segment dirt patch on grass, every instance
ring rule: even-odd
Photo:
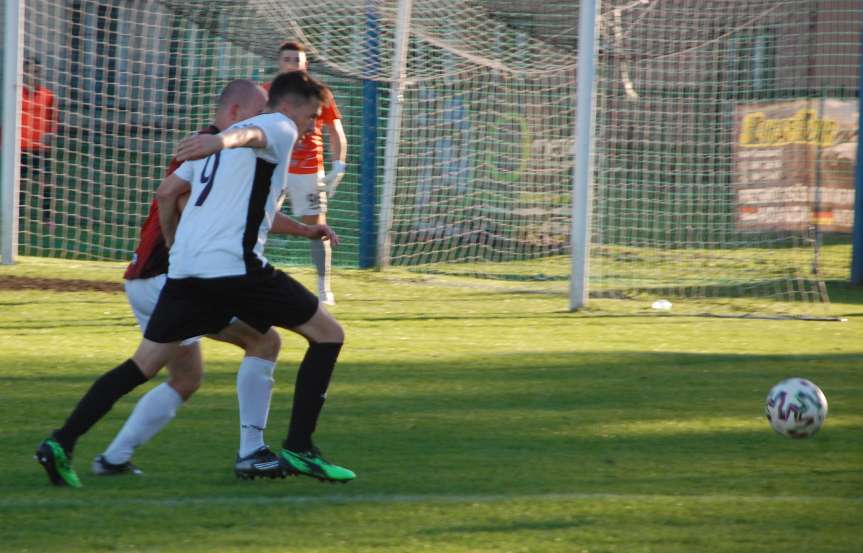
[[[46,290],[58,292],[79,292],[86,291],[109,292],[123,292],[123,285],[119,282],[94,281],[75,279],[61,279],[7,276],[0,275],[0,290]]]

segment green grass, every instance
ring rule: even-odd
[[[111,413],[79,442],[75,463],[84,481],[83,490],[53,489],[30,455],[40,439],[59,424],[95,377],[130,355],[140,336],[122,293],[0,289],[0,395],[4,418],[0,430],[0,551],[152,551],[431,552],[751,553],[793,549],[825,553],[858,551],[863,522],[863,384],[863,292],[845,286],[834,289],[832,312],[847,319],[845,323],[654,316],[606,299],[596,311],[571,315],[561,294],[529,294],[493,286],[460,286],[460,280],[401,272],[377,273],[341,270],[335,281],[339,304],[333,309],[349,336],[316,438],[329,458],[357,470],[358,480],[346,486],[322,485],[310,479],[244,482],[230,472],[238,437],[234,380],[241,353],[222,344],[205,343],[206,383],[167,429],[135,455],[144,477],[99,479],[88,474],[89,460],[106,446],[146,386],[120,401]],[[813,440],[793,441],[774,435],[762,415],[764,395],[776,381],[795,374],[815,380],[828,396],[831,410],[823,430]],[[16,267],[0,267],[0,276],[119,281],[121,265],[24,258]],[[293,378],[303,348],[299,339],[285,333],[267,440],[276,446],[287,427]],[[309,285],[310,271],[293,271]]]

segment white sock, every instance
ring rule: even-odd
[[[256,357],[247,356],[242,361],[237,376],[237,391],[241,429],[239,453],[240,457],[244,457],[264,446],[263,430],[266,428],[274,379],[273,375],[276,363]]]
[[[310,252],[313,263],[315,265],[318,277],[318,289],[319,293],[328,293],[332,291],[331,286],[331,263],[332,251],[330,242],[322,240],[310,240]]]
[[[176,411],[183,403],[181,396],[166,382],[153,388],[139,400],[130,416],[116,437],[103,454],[108,463],[117,464],[125,463],[130,460],[135,448],[147,442],[174,418]]]

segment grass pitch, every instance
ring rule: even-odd
[[[121,291],[100,291],[32,279],[75,279],[119,283],[122,265],[27,259],[0,272],[0,394],[3,416],[0,426],[0,551],[149,551],[432,552],[749,553],[794,549],[823,553],[858,551],[863,524],[863,334],[863,293],[846,288],[834,290],[833,313],[848,318],[845,323],[657,316],[605,302],[600,313],[568,314],[564,296],[458,285],[434,277],[338,270],[335,286],[339,303],[333,310],[349,336],[316,437],[326,456],[357,471],[357,482],[334,486],[299,478],[276,481],[237,481],[231,471],[238,438],[234,376],[242,355],[228,345],[205,343],[206,382],[163,433],[135,454],[144,477],[97,478],[88,474],[89,460],[104,449],[149,383],[126,398],[78,444],[75,463],[84,483],[83,490],[53,489],[31,456],[40,439],[59,425],[95,377],[131,355],[140,335]],[[831,404],[825,427],[813,440],[793,441],[773,434],[762,414],[764,396],[773,384],[788,376],[803,376],[821,385]],[[293,380],[304,344],[285,333],[267,437],[275,448],[287,428]],[[310,271],[291,271],[310,284]]]

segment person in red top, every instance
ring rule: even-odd
[[[328,100],[323,106],[314,131],[301,138],[294,147],[289,170],[288,185],[293,215],[307,224],[326,224],[327,201],[334,196],[338,185],[346,170],[347,141],[341,122],[341,116],[332,93],[328,90]],[[327,241],[314,241],[310,242],[311,257],[318,275],[318,294],[321,302],[327,305],[335,305],[335,300],[331,285],[331,244]],[[280,45],[278,56],[279,72],[307,71],[308,63],[304,46],[290,41]],[[323,131],[324,127],[328,131],[332,164],[329,172],[324,172],[324,154]]]
[[[275,366],[280,347],[280,336],[272,327],[263,335],[239,320],[235,321],[212,338],[231,343],[245,350],[245,355],[237,375],[237,390],[240,410],[241,438],[234,474],[242,478],[283,476],[279,467],[270,463],[275,456],[263,443],[263,431],[267,420]],[[198,337],[184,341],[176,356],[168,364],[169,379],[142,396],[130,417],[106,450],[93,461],[91,469],[95,475],[140,474],[140,470],[131,463],[132,452],[160,431],[174,416],[176,411],[200,386],[203,375],[203,365]],[[146,328],[167,276],[169,253],[160,225],[158,204],[154,198],[140,233],[140,241],[124,275],[127,298],[142,330]],[[260,87],[248,80],[236,80],[226,86],[220,97],[214,124],[200,130],[198,134],[216,134],[237,122],[260,114],[266,101],[266,95]],[[325,225],[302,225],[278,214],[271,232],[303,236],[318,240],[323,237],[337,242],[337,236]],[[171,175],[181,164],[176,158],[171,160],[165,174]]]
[[[20,148],[21,152],[21,195],[20,202],[23,213],[25,187],[34,197],[39,197],[41,190],[42,204],[42,222],[53,225],[51,210],[51,186],[49,182],[50,168],[50,150],[53,137],[57,130],[57,118],[53,93],[41,84],[41,65],[38,57],[32,56],[25,59],[23,63],[23,82],[21,104]]]

